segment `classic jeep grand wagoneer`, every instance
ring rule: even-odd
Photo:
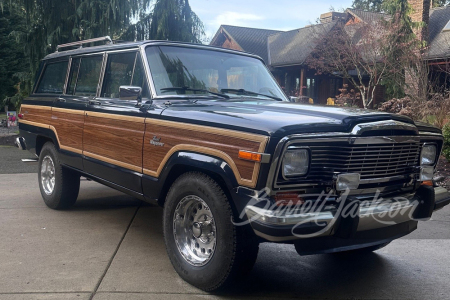
[[[20,113],[20,136],[16,142],[19,147],[36,154],[39,166],[38,178],[41,194],[47,206],[54,209],[68,208],[76,202],[81,176],[96,181],[138,198],[164,207],[163,228],[167,252],[175,270],[186,281],[206,291],[214,291],[227,285],[252,269],[261,242],[292,243],[300,255],[343,252],[355,254],[379,249],[390,242],[415,230],[419,220],[429,219],[433,212],[450,203],[450,194],[433,182],[433,174],[444,141],[440,130],[402,116],[374,111],[305,105],[290,102],[275,81],[261,59],[251,54],[199,45],[161,41],[115,44],[105,38],[63,45],[43,60],[32,95],[23,101]],[[108,40],[106,45],[85,47],[89,43]]]

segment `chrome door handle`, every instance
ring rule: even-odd
[[[101,105],[101,102],[99,101],[89,100],[89,105]]]
[[[57,98],[56,101],[59,102],[66,102],[66,99],[62,98]]]

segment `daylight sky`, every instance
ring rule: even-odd
[[[302,27],[315,22],[321,13],[329,12],[331,6],[337,11],[351,6],[352,0],[189,0],[192,9],[200,18],[204,22],[207,38],[212,38],[221,24],[250,27],[281,30],[290,30]]]

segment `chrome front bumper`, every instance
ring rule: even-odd
[[[292,240],[338,235],[342,235],[343,227],[345,232],[344,237],[357,233],[380,229],[411,221],[424,220],[430,217],[433,211],[441,208],[450,203],[450,193],[443,187],[426,187],[422,186],[416,193],[397,195],[391,198],[384,198],[374,201],[360,201],[353,197],[354,202],[359,202],[356,207],[357,211],[356,218],[350,218],[343,215],[352,209],[345,210],[344,206],[330,205],[322,207],[318,210],[304,212],[300,210],[276,210],[264,209],[251,205],[246,207],[246,215],[256,234],[263,239],[274,242],[280,242]]]

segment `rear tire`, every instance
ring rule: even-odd
[[[163,228],[166,247],[168,255],[175,270],[185,281],[205,291],[216,291],[225,287],[240,278],[251,270],[256,260],[259,247],[253,232],[249,232],[247,227],[233,225],[234,215],[228,199],[221,188],[211,177],[199,172],[191,172],[182,175],[172,185],[168,193],[164,207]]]
[[[78,196],[80,184],[80,175],[74,171],[66,168],[61,165],[58,155],[58,153],[53,143],[47,142],[43,147],[40,153],[39,159],[38,180],[41,194],[46,205],[50,208],[59,210],[60,209],[66,209],[72,206],[76,201]]]

